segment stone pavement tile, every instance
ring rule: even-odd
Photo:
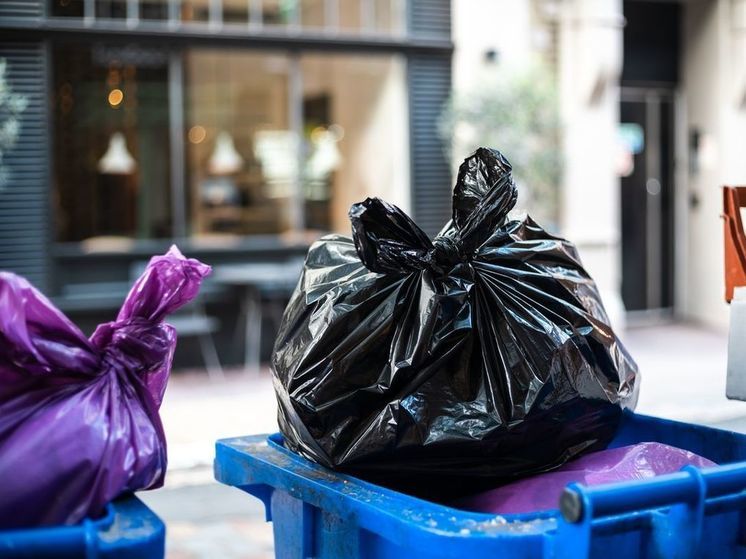
[[[141,492],[137,495],[166,523],[166,559],[265,559],[273,556],[273,544],[272,525],[265,522],[263,506],[257,499],[239,490],[214,483],[195,485]]]
[[[746,403],[727,400],[725,396],[725,388],[728,342],[726,333],[708,330],[695,325],[675,323],[650,327],[629,329],[620,336],[628,351],[637,362],[641,372],[641,388],[637,412],[678,420],[708,424],[715,424],[746,415]]]
[[[269,372],[266,368],[259,374],[247,374],[240,370],[226,370],[225,381],[211,381],[204,371],[175,371],[171,377],[160,412],[168,442],[169,460],[169,469],[173,471],[212,466],[214,454],[214,444],[217,439],[260,433],[277,432],[277,408]]]

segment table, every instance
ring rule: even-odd
[[[214,267],[212,277],[214,282],[241,289],[241,306],[239,322],[243,321],[244,361],[244,367],[248,370],[259,371],[260,364],[261,339],[263,314],[262,310],[262,293],[270,291],[290,294],[293,290],[301,273],[303,262],[300,258],[274,263],[268,262],[220,265]]]

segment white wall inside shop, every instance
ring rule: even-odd
[[[678,194],[687,198],[686,290],[679,305],[682,315],[719,329],[726,329],[728,324],[728,309],[723,299],[723,245],[722,222],[719,217],[722,211],[722,185],[746,185],[746,53],[746,0],[701,0],[688,2],[685,6],[682,61],[683,94],[688,142],[694,130],[700,133],[698,154],[689,154],[689,168],[683,175],[688,178]]]
[[[373,196],[380,197],[410,213],[408,122],[406,91],[406,68],[403,58],[394,55],[385,57],[310,55],[302,59],[304,96],[325,93],[331,97],[331,119],[344,128],[344,136],[338,144],[342,162],[334,174],[332,190],[333,201],[332,214],[332,226],[335,231],[350,234],[348,212],[351,204]]]

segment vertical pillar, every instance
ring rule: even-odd
[[[184,137],[185,133],[184,120],[184,92],[183,61],[181,52],[174,51],[169,54],[169,73],[168,78],[169,100],[169,121],[171,172],[171,197],[173,228],[172,233],[177,240],[187,236],[186,213],[185,158],[185,150]]]
[[[622,0],[569,0],[563,4],[560,25],[560,104],[563,123],[564,169],[560,216],[563,234],[577,245],[585,267],[595,279],[613,326],[623,327],[624,311],[620,290],[620,191],[614,165],[616,149],[617,126],[619,119],[619,77],[621,72],[623,29]]]

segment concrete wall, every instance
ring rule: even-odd
[[[622,61],[622,0],[569,0],[563,4],[560,27],[559,64],[561,112],[563,121],[564,175],[562,186],[561,222],[563,234],[577,245],[585,266],[596,282],[613,325],[620,328],[624,326],[624,308],[620,294],[620,216],[619,183],[614,171],[614,159],[616,151],[616,131],[619,118],[619,79]]]
[[[684,114],[687,137],[695,128],[701,133],[699,154],[690,160],[689,170],[685,173],[686,183],[679,195],[688,196],[686,247],[686,292],[680,302],[681,315],[720,329],[727,329],[728,309],[723,300],[723,248],[722,223],[719,216],[722,211],[721,185],[746,184],[746,3],[742,0],[696,0],[685,4],[682,63]],[[692,159],[696,159],[697,171],[691,169]]]
[[[494,64],[511,67],[523,65],[530,59],[532,52],[531,0],[468,0],[452,2],[452,31],[455,48],[453,58],[453,86],[455,91],[466,91],[478,84]],[[489,49],[498,53],[495,62],[488,61],[485,54]]]

